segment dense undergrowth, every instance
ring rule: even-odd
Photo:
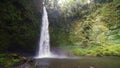
[[[17,63],[19,63],[24,60],[25,60],[25,57],[18,55],[15,53],[1,53],[0,56],[0,67],[5,68],[13,68],[11,67]]]
[[[86,49],[76,46],[72,46],[64,47],[65,50],[75,55],[80,56],[120,56],[120,49],[119,45],[111,45],[109,46],[97,46],[85,48]],[[63,47],[62,46],[62,48],[63,48]]]

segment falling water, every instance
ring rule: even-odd
[[[46,8],[47,7],[43,6],[43,14],[42,21],[41,34],[39,45],[39,51],[37,57],[38,58],[46,57],[50,57],[51,53],[50,52],[50,48],[49,39],[50,41],[49,36],[49,29],[48,31],[49,25],[48,17],[47,13]]]

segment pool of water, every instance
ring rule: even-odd
[[[36,66],[34,67],[39,68],[120,68],[120,57],[78,57],[80,58],[74,57],[76,58],[45,58],[37,59],[35,60],[36,64]]]

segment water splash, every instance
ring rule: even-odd
[[[43,6],[43,13],[42,22],[41,33],[39,45],[39,50],[36,58],[50,57],[51,57],[50,47],[49,40],[50,42],[49,35],[49,29],[48,31],[49,25],[48,17],[47,13],[46,8],[47,7]]]

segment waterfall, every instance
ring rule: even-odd
[[[57,57],[62,58],[66,56],[62,55],[61,56],[56,54],[58,52],[54,53],[51,53],[50,48],[50,43],[49,30],[49,25],[48,16],[46,8],[44,4],[44,1],[43,3],[44,7],[43,5],[43,10],[42,23],[40,37],[39,46],[39,50],[38,48],[37,54],[35,58],[55,58],[55,57],[59,58]]]
[[[47,7],[43,6],[43,10],[42,23],[41,31],[39,45],[39,50],[37,56],[37,58],[46,57],[50,57],[51,53],[50,52],[50,47],[49,40],[50,42],[49,35],[49,29],[48,31],[49,27],[49,24],[48,17],[47,13],[46,8]]]

